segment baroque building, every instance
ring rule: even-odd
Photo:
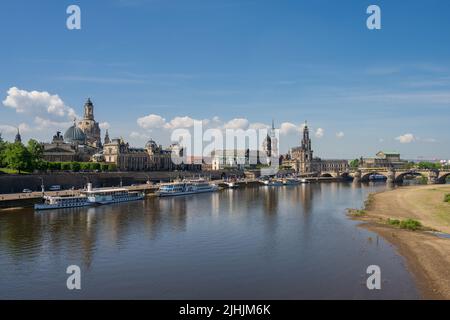
[[[122,171],[165,171],[182,170],[197,171],[201,170],[201,163],[197,164],[189,161],[185,161],[183,157],[183,148],[177,144],[173,144],[166,149],[151,139],[147,142],[144,148],[133,148],[129,146],[129,143],[125,142],[122,138],[109,140],[109,134],[105,139],[102,153],[94,155],[93,160],[110,164],[115,164],[118,169]]]
[[[97,148],[101,148],[102,144],[101,143],[101,133],[99,123],[95,121],[94,114],[94,106],[89,97],[84,106],[84,115],[82,120],[78,122],[78,128],[82,130],[85,135],[86,139],[86,144],[93,147]]]
[[[42,143],[43,149],[43,159],[50,162],[63,162],[86,161],[90,161],[91,155],[95,153],[96,149],[84,144],[85,137],[82,131],[73,124],[66,132],[64,136],[59,131],[54,135],[51,143]]]
[[[359,160],[359,166],[366,168],[384,168],[401,169],[408,165],[408,160],[401,160],[400,153],[393,151],[379,151],[374,158],[365,158],[361,157]]]
[[[317,157],[314,159],[312,146],[307,122],[305,122],[300,146],[296,147],[290,149],[288,154],[283,157],[282,164],[285,167],[293,169],[298,173],[303,174],[319,174],[323,172],[343,172],[349,170],[349,165],[347,160],[323,160]]]
[[[43,156],[44,160],[51,162],[86,162],[90,161],[111,164],[115,164],[119,171],[156,171],[189,170],[196,171],[201,170],[201,162],[193,161],[190,159],[184,159],[184,149],[178,144],[173,144],[165,149],[152,140],[148,141],[144,148],[133,148],[121,138],[110,139],[108,130],[106,130],[103,144],[101,141],[101,133],[99,124],[94,117],[94,105],[89,98],[84,106],[84,115],[82,120],[78,122],[74,121],[73,125],[68,128],[63,135],[58,131],[50,143],[41,143],[44,151]],[[15,140],[20,141],[19,131]]]
[[[44,149],[43,156],[44,160],[52,162],[70,162],[75,161],[86,162],[90,161],[92,156],[100,151],[102,146],[100,138],[100,128],[98,122],[95,121],[94,116],[94,107],[90,99],[88,99],[84,106],[84,118],[76,124],[76,120],[65,132],[63,137],[59,131],[54,135],[51,143],[42,143],[43,149]]]
[[[147,152],[142,148],[132,148],[122,139],[113,139],[108,143],[104,145],[103,153],[104,161],[110,164],[115,164],[117,168],[121,171],[138,171],[147,170],[149,165],[149,160]]]

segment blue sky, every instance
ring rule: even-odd
[[[448,1],[341,1],[171,0],[25,1],[2,1],[0,13],[0,31],[2,44],[0,55],[0,130],[7,139],[14,137],[12,127],[21,126],[25,139],[32,137],[48,142],[56,130],[65,131],[74,113],[81,115],[84,102],[90,96],[95,104],[95,117],[114,136],[121,136],[136,146],[142,146],[150,136],[162,144],[169,144],[170,132],[167,128],[192,119],[207,119],[225,125],[234,119],[245,127],[257,123],[269,124],[274,117],[277,127],[284,123],[281,139],[282,152],[299,143],[300,135],[297,129],[306,119],[313,131],[313,146],[317,155],[326,158],[351,158],[374,155],[379,150],[397,150],[406,158],[450,158],[450,25]],[[82,13],[82,29],[70,31],[66,27],[66,8],[72,4],[80,5]],[[366,29],[366,8],[371,4],[380,5],[382,14],[382,30]],[[56,105],[56,112],[49,112],[45,105],[49,100]],[[137,120],[153,114],[149,122]]]

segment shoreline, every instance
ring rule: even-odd
[[[423,299],[450,299],[450,239],[428,232],[437,231],[450,235],[450,203],[444,203],[444,195],[450,192],[450,185],[427,185],[425,186],[410,186],[376,193],[369,195],[364,209],[353,215],[351,209],[349,215],[352,219],[361,222],[358,226],[377,234],[394,246],[396,250],[405,260],[408,271],[412,274]],[[396,219],[402,221],[409,219],[413,219],[420,222],[422,226],[419,230],[411,231],[388,223],[388,219]]]

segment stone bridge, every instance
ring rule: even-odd
[[[421,176],[426,178],[429,184],[441,184],[445,183],[448,176],[450,176],[450,170],[434,170],[412,169],[400,169],[378,168],[359,168],[359,169],[342,172],[335,171],[331,172],[321,172],[320,177],[337,177],[347,178],[351,177],[357,182],[364,182],[369,181],[369,177],[372,175],[381,175],[386,176],[387,182],[394,183],[402,183],[406,175],[407,176]]]

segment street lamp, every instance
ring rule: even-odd
[[[44,180],[43,177],[39,177],[41,181],[41,190],[43,196],[45,192]]]

